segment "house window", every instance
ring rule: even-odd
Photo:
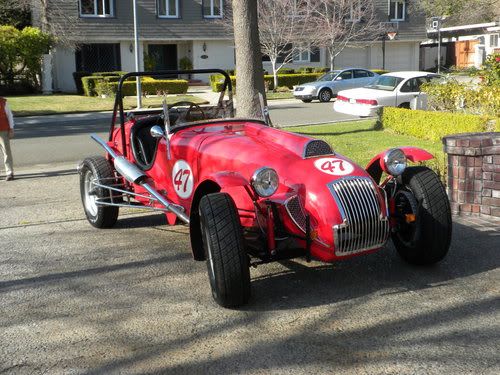
[[[157,0],[157,6],[158,16],[161,18],[179,18],[179,0]]]
[[[76,61],[76,67],[77,71],[84,71],[92,73],[95,72],[104,72],[117,71],[121,70],[120,43],[104,43],[102,44],[84,44],[79,46],[75,53]]]
[[[79,0],[80,14],[81,17],[114,17],[114,0]]]
[[[404,21],[405,19],[406,7],[406,1],[389,1],[389,17],[391,21]]]
[[[499,43],[499,34],[494,34],[490,35],[490,47],[491,47],[495,48],[500,46]]]
[[[223,10],[223,0],[203,0],[203,12],[204,18],[222,18]]]
[[[310,62],[310,51],[306,50],[307,51],[300,51],[295,54],[293,58],[293,61],[296,62]]]

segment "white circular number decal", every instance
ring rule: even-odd
[[[323,172],[331,175],[340,176],[348,175],[354,171],[354,166],[350,163],[342,159],[337,158],[333,158],[322,158],[315,161],[314,164],[317,169]]]
[[[192,171],[188,163],[183,160],[178,160],[175,164],[172,171],[172,178],[174,189],[178,196],[185,199],[189,198],[191,196],[193,189],[193,176]]]

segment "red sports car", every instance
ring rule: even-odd
[[[415,162],[431,159],[432,155],[421,149],[410,147],[390,149],[379,154],[364,168],[334,150],[327,142],[271,127],[265,106],[262,119],[244,119],[234,117],[231,80],[223,70],[199,70],[195,71],[144,72],[127,74],[120,79],[109,139],[105,141],[96,136],[91,136],[107,151],[105,156],[87,158],[79,165],[81,196],[85,213],[90,223],[97,228],[112,227],[117,220],[119,207],[136,207],[164,211],[170,226],[180,222],[189,225],[193,259],[200,261],[206,260],[213,297],[221,306],[234,307],[246,304],[250,297],[250,276],[249,267],[278,260],[299,257],[330,262],[376,251],[384,247],[390,236],[400,255],[411,264],[434,264],[447,255],[451,237],[451,219],[449,203],[444,187],[436,174],[428,168],[420,166],[407,166],[408,161]],[[224,89],[216,105],[202,105],[186,102],[165,106],[160,110],[124,113],[121,92],[122,83],[130,76],[217,73],[225,77]],[[120,127],[114,126],[118,117]]]

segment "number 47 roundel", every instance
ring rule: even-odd
[[[193,176],[192,171],[189,165],[186,161],[182,160],[178,160],[175,164],[172,171],[172,180],[175,192],[180,197],[186,199],[190,197],[192,193],[193,189]]]

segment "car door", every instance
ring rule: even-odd
[[[342,72],[335,78],[332,91],[334,92],[334,94],[338,93],[339,91],[348,89],[353,88],[352,83],[353,85],[353,71],[351,70],[346,70]]]
[[[417,98],[420,94],[420,87],[422,83],[426,82],[424,77],[414,77],[416,78],[411,78],[407,80],[400,85],[399,89],[397,89],[396,106],[405,106],[410,104],[412,99]]]
[[[373,77],[370,76],[370,72],[367,71],[362,69],[355,69],[354,72],[353,87],[363,87],[367,85],[372,81]]]

